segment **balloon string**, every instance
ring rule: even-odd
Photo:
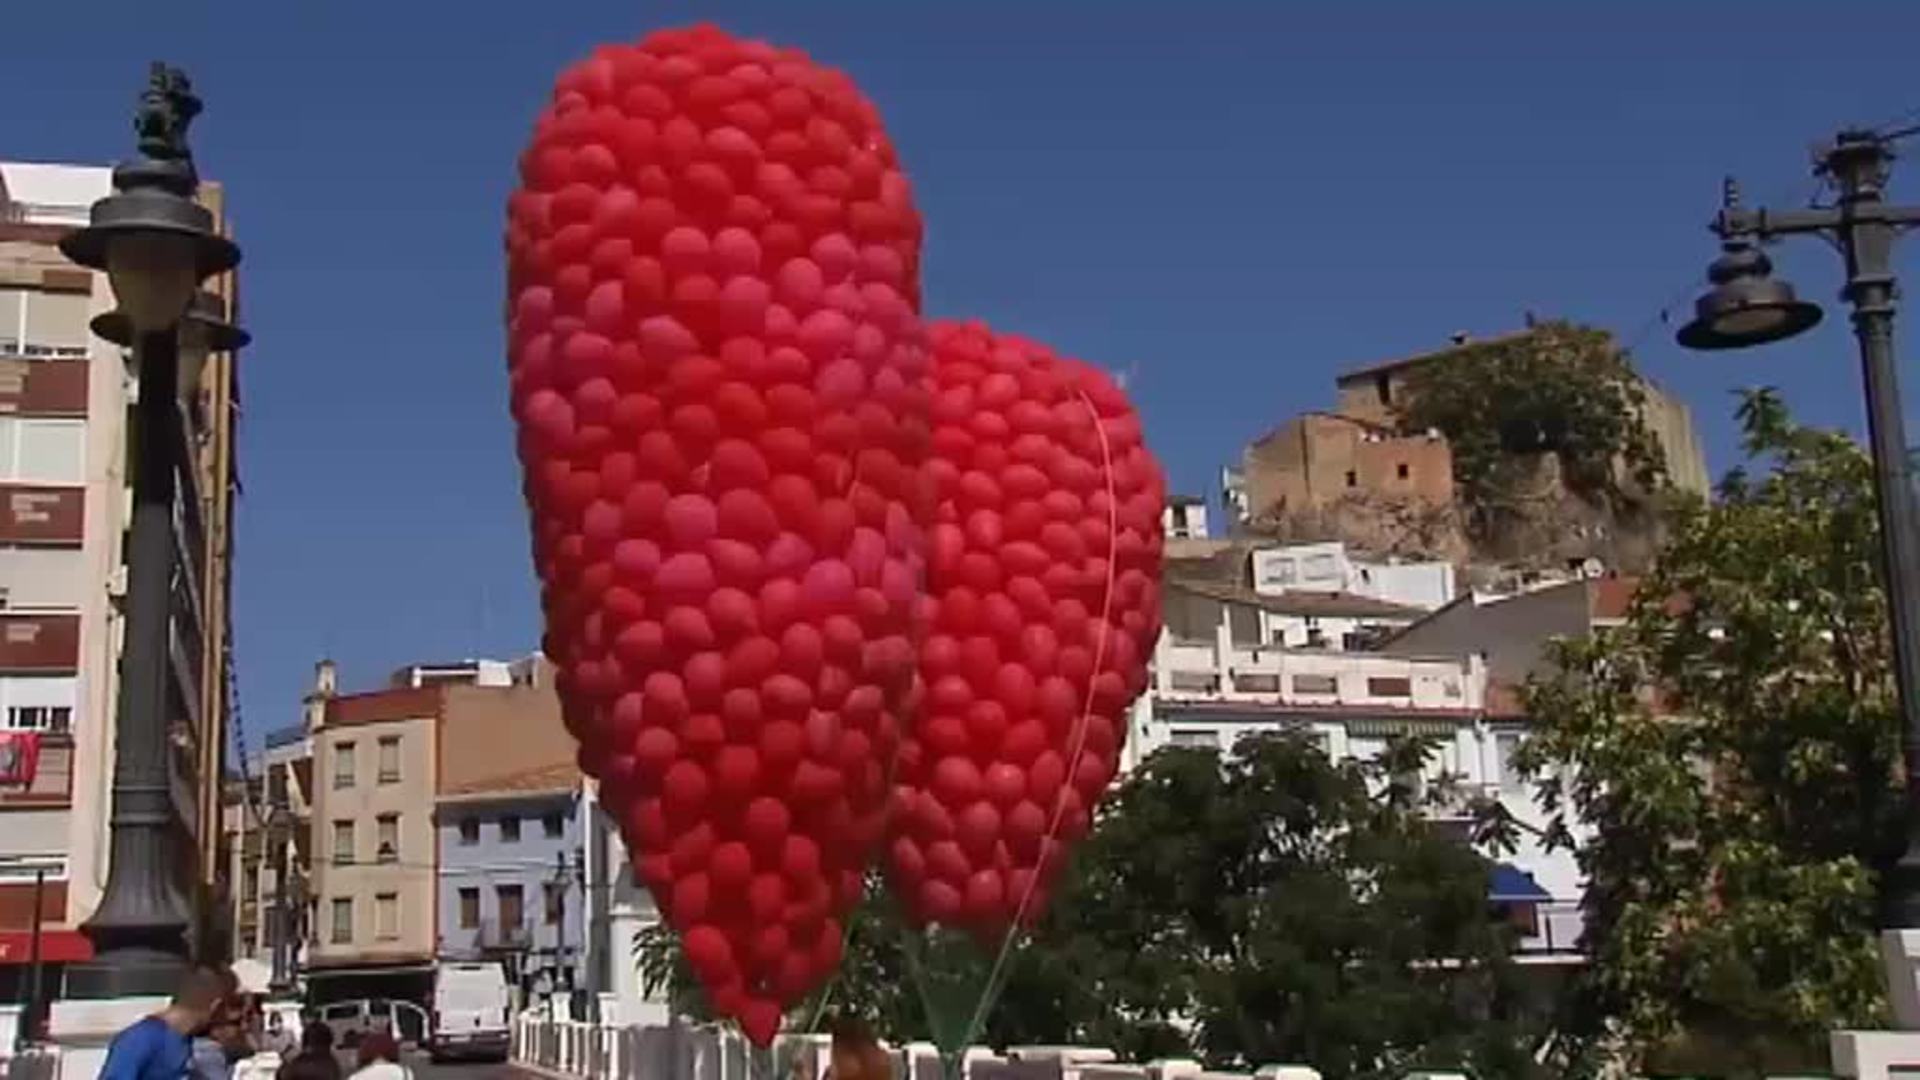
[[[1117,493],[1111,446],[1097,409],[1083,390],[1076,393],[1092,418],[1101,449],[1108,506],[1107,513],[1109,548],[1094,665],[1088,677],[1082,713],[1076,725],[1074,744],[1068,763],[1067,773],[1056,799],[1047,831],[1042,838],[1042,855],[1016,907],[1014,919],[998,951],[960,1047],[970,1045],[983,1026],[997,993],[997,985],[1011,956],[1013,943],[1048,865],[1046,843],[1053,840],[1064,819],[1068,796],[1073,792],[1079,763],[1083,755],[1093,710],[1093,684],[1103,669],[1112,627],[1111,616],[1117,577],[1116,565],[1118,532]],[[1064,863],[1064,851],[1056,848],[1060,856],[1054,860],[1053,873]]]

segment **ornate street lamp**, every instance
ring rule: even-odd
[[[1760,345],[1794,336],[1819,322],[1819,308],[1796,298],[1792,287],[1771,277],[1771,265],[1757,244],[1790,234],[1814,234],[1830,241],[1843,255],[1848,275],[1842,295],[1852,307],[1852,321],[1861,352],[1882,546],[1883,571],[1891,617],[1896,682],[1903,725],[1908,806],[1906,851],[1885,878],[1881,924],[1887,931],[1920,931],[1920,638],[1920,526],[1912,483],[1893,345],[1896,288],[1891,262],[1892,244],[1901,230],[1920,222],[1920,208],[1889,205],[1882,197],[1893,157],[1891,142],[1910,133],[1848,130],[1815,152],[1816,172],[1833,182],[1840,196],[1833,207],[1781,211],[1740,208],[1736,189],[1728,182],[1724,207],[1710,228],[1722,238],[1723,254],[1708,271],[1713,288],[1697,302],[1695,319],[1677,333],[1681,346],[1712,350]],[[1911,974],[1889,974],[1911,982]]]
[[[202,282],[237,265],[238,247],[215,232],[212,213],[194,201],[199,181],[187,142],[187,129],[202,107],[183,72],[155,63],[136,114],[137,158],[114,168],[113,193],[92,205],[89,226],[64,237],[59,247],[74,263],[106,272],[120,310],[95,322],[104,337],[132,347],[141,389],[135,416],[134,507],[127,554],[126,623],[116,710],[109,874],[100,904],[81,928],[95,946],[95,959],[68,968],[67,992],[76,999],[171,993],[187,958],[188,907],[176,885],[177,859],[170,833],[174,813],[167,728],[170,581],[173,568],[172,511],[182,454],[178,398],[183,344],[203,357],[207,348],[238,348],[246,335],[229,327],[221,332],[187,316]]]

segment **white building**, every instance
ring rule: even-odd
[[[1422,611],[1348,593],[1285,591],[1270,595],[1228,585],[1175,581],[1165,586],[1167,626],[1155,650],[1150,689],[1133,708],[1121,769],[1131,769],[1155,750],[1168,746],[1208,747],[1228,752],[1247,735],[1285,731],[1307,732],[1334,760],[1377,758],[1395,737],[1424,736],[1438,741],[1423,773],[1429,781],[1449,777],[1461,800],[1435,810],[1440,819],[1465,825],[1467,803],[1477,797],[1496,798],[1521,829],[1519,849],[1503,857],[1490,884],[1490,900],[1503,905],[1523,928],[1522,955],[1535,962],[1573,962],[1583,881],[1570,853],[1546,850],[1542,838],[1547,818],[1534,801],[1530,784],[1511,765],[1526,729],[1507,694],[1489,692],[1488,662],[1477,652],[1390,655],[1348,647],[1367,627],[1410,623]],[[1310,626],[1318,635],[1308,647],[1291,635]],[[1325,553],[1294,551],[1296,560]]]
[[[1345,593],[1430,610],[1452,602],[1456,594],[1455,568],[1448,562],[1368,561],[1352,557],[1340,541],[1318,543],[1280,546],[1253,551],[1251,558],[1254,590],[1264,595],[1279,595],[1294,591],[1311,591]]]

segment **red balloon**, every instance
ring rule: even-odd
[[[1117,764],[1129,704],[1145,688],[1145,665],[1159,631],[1160,509],[1165,495],[1159,469],[1141,441],[1140,426],[1123,394],[1099,371],[976,324],[935,324],[928,329],[934,355],[926,392],[935,426],[922,476],[933,502],[922,509],[928,540],[926,618],[932,630],[917,659],[928,698],[902,746],[897,781],[902,812],[891,818],[887,870],[909,912],[921,921],[957,924],[991,941],[1038,913],[1061,862],[1056,852],[1083,834]]]
[[[624,827],[640,878],[657,894],[714,1006],[762,1043],[775,1033],[782,1006],[819,985],[839,956],[809,937],[767,943],[764,926],[837,926],[878,843],[903,713],[910,703],[920,547],[918,482],[926,438],[925,341],[918,317],[920,226],[886,131],[850,81],[800,55],[697,26],[605,48],[559,75],[551,105],[536,120],[507,217],[509,388],[541,582],[546,646],[581,759]],[[819,716],[839,724],[817,747],[808,737]]]

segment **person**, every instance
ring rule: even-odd
[[[191,1061],[193,1075],[199,1080],[231,1080],[234,1062],[247,1055],[235,1052],[235,1047],[246,1044],[240,1018],[230,1010],[223,1009],[213,1020],[204,1034],[193,1039]]]
[[[333,1053],[334,1036],[330,1028],[323,1022],[316,1020],[304,1027],[301,1034],[300,1051],[283,1065],[276,1074],[276,1080],[341,1080],[342,1070]]]
[[[359,1067],[352,1075],[352,1080],[411,1080],[411,1073],[400,1062],[400,1048],[397,1040],[391,1032],[383,1030],[370,1033],[359,1044],[357,1059]]]
[[[842,1014],[831,1023],[830,1065],[821,1080],[891,1080],[893,1073],[892,1062],[867,1025],[856,1016]]]
[[[194,1074],[202,1080],[231,1080],[234,1063],[251,1056],[254,1050],[247,1028],[249,1003],[236,974],[229,967],[216,971],[222,983],[222,1000],[205,1031],[194,1038],[192,1045],[192,1067]]]
[[[112,1038],[99,1080],[176,1080],[188,1074],[192,1060],[191,1037],[205,1027],[220,1008],[225,991],[225,983],[217,972],[200,967],[187,972],[166,1008],[132,1024]]]

